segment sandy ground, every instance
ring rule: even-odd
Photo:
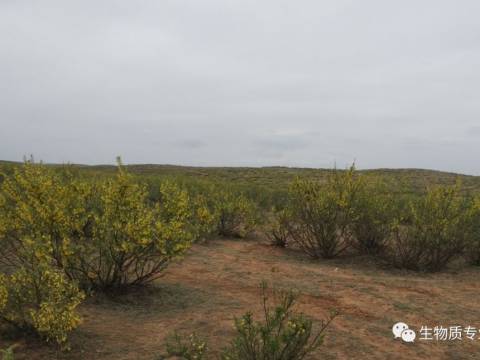
[[[417,340],[411,345],[392,338],[391,326],[401,320],[418,332],[422,326],[471,326],[480,329],[480,269],[467,267],[436,274],[422,274],[385,270],[363,258],[349,258],[332,261],[314,261],[295,251],[279,249],[253,241],[219,240],[202,245],[195,245],[183,260],[172,265],[153,287],[138,289],[116,299],[108,299],[103,296],[91,299],[80,307],[84,322],[71,337],[72,349],[69,353],[62,353],[31,340],[20,340],[16,359],[154,359],[164,352],[164,338],[175,330],[187,333],[195,332],[208,339],[211,350],[216,354],[233,336],[233,317],[250,310],[259,315],[261,310],[259,284],[263,279],[280,289],[298,289],[301,293],[297,308],[319,322],[326,317],[331,309],[341,312],[327,331],[325,344],[310,358],[315,359],[480,359],[480,331],[475,340],[464,339],[452,341]]]

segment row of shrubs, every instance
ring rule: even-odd
[[[46,340],[66,347],[68,334],[82,321],[75,308],[87,297],[97,291],[119,291],[128,286],[146,284],[158,278],[172,261],[182,256],[192,243],[216,234],[230,236],[244,236],[252,231],[255,221],[255,206],[243,196],[223,188],[214,188],[209,191],[192,195],[175,183],[167,181],[160,185],[159,196],[154,202],[149,198],[147,187],[134,179],[120,165],[117,175],[100,179],[87,179],[73,175],[69,169],[54,169],[29,161],[3,178],[0,188],[0,326],[15,328],[22,333],[34,333]]]
[[[323,182],[298,179],[291,185],[286,206],[276,211],[269,234],[274,244],[281,246],[291,245],[299,248],[313,258],[333,258],[343,253],[355,251],[362,254],[374,255],[378,259],[394,267],[426,271],[437,271],[443,269],[454,259],[463,255],[473,264],[480,265],[480,197],[462,193],[460,183],[453,186],[436,186],[428,188],[425,194],[403,198],[390,194],[387,187],[378,179],[358,174],[353,166],[348,171],[332,170],[331,175]]]

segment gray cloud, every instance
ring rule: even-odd
[[[177,145],[182,148],[193,149],[198,149],[207,146],[207,143],[199,139],[189,139],[185,140],[177,142]]]
[[[124,0],[68,2],[58,0],[34,1],[3,0],[0,4],[0,159],[19,160],[27,153],[49,162],[112,163],[119,154],[128,163],[173,163],[191,165],[243,165],[342,166],[356,159],[359,167],[421,167],[480,174],[480,168],[473,156],[480,150],[476,135],[480,113],[480,73],[477,69],[480,61],[480,2],[473,0],[458,2],[439,0],[388,2],[379,0],[275,1],[168,0],[135,2]]]

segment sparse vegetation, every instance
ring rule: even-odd
[[[262,292],[263,321],[255,321],[252,313],[248,312],[241,317],[234,319],[236,335],[228,347],[224,349],[220,357],[223,360],[254,360],[258,359],[273,360],[298,360],[303,359],[322,345],[326,330],[335,316],[334,312],[327,321],[322,323],[317,332],[313,331],[313,322],[303,314],[293,311],[298,294],[291,291],[284,291],[272,294],[278,298],[277,302],[272,308],[269,302],[269,295],[266,283],[262,282],[261,288]],[[169,356],[177,356],[186,360],[207,358],[207,346],[205,341],[199,339],[194,333],[185,340],[176,333],[171,341],[167,342],[167,352]]]
[[[463,255],[471,264],[480,265],[480,200],[470,186],[432,183],[425,192],[402,182],[402,187],[390,179],[351,169],[318,173],[306,171],[289,185],[272,179],[272,187],[206,179],[198,180],[182,176],[142,177],[129,172],[120,164],[115,173],[101,172],[94,178],[88,170],[71,166],[53,167],[28,161],[21,166],[11,165],[0,178],[0,333],[32,335],[66,349],[73,331],[80,325],[84,297],[105,291],[109,297],[120,298],[128,286],[154,283],[174,260],[182,258],[193,244],[218,236],[240,238],[256,233],[258,241],[267,240],[278,248],[269,247],[266,263],[300,250],[315,259],[341,257],[355,258],[356,254],[367,254],[369,259],[382,260],[387,266],[418,271],[441,271]],[[315,332],[315,322],[292,310],[297,297],[291,293],[282,293],[276,306],[270,308],[266,289],[264,289],[263,321],[256,321],[258,313],[250,312],[235,320],[235,337],[223,351],[212,343],[213,352],[209,351],[205,340],[195,335],[186,338],[178,334],[169,341],[169,354],[188,359],[207,359],[213,353],[225,359],[302,359],[322,343],[324,324]],[[230,273],[230,269],[240,256],[233,250],[229,262],[216,272],[231,278],[247,276],[258,269]],[[218,242],[195,246],[196,250],[204,246],[201,264],[210,264],[209,248]],[[397,311],[413,308],[398,301],[392,304]],[[283,266],[268,266],[272,274],[283,274]],[[231,176],[236,171],[218,171],[216,175]],[[206,270],[197,264],[191,276]],[[178,262],[172,271],[179,271],[183,265]],[[292,174],[286,169],[276,169],[283,174]]]
[[[276,360],[298,360],[303,359],[322,345],[325,331],[334,317],[334,314],[326,321],[322,323],[320,329],[314,334],[313,327],[313,322],[303,314],[294,312],[295,301],[298,295],[291,291],[280,293],[278,303],[271,309],[266,284],[262,284],[263,321],[255,321],[253,315],[249,312],[240,318],[235,319],[235,327],[237,335],[221,356],[223,360],[253,360],[257,359]]]

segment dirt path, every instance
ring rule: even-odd
[[[182,261],[172,265],[154,288],[139,290],[114,301],[103,299],[91,300],[81,309],[85,322],[72,337],[72,351],[67,354],[60,354],[34,343],[21,343],[18,359],[153,359],[164,350],[163,345],[165,337],[175,330],[191,333],[196,332],[209,339],[210,346],[215,351],[221,349],[233,335],[232,319],[248,310],[261,313],[259,283],[264,279],[278,288],[299,290],[303,294],[299,300],[299,309],[318,321],[326,317],[331,308],[341,312],[328,331],[325,344],[313,358],[320,359],[480,359],[480,340],[432,341],[417,340],[414,344],[406,344],[392,339],[391,326],[401,320],[418,332],[422,325],[435,326],[471,325],[480,328],[480,299],[478,282],[480,275],[479,269],[468,268],[455,273],[451,272],[432,275],[420,275],[382,270],[361,260],[313,261],[296,252],[278,249],[254,242],[224,240],[212,242],[206,245],[196,245]]]

